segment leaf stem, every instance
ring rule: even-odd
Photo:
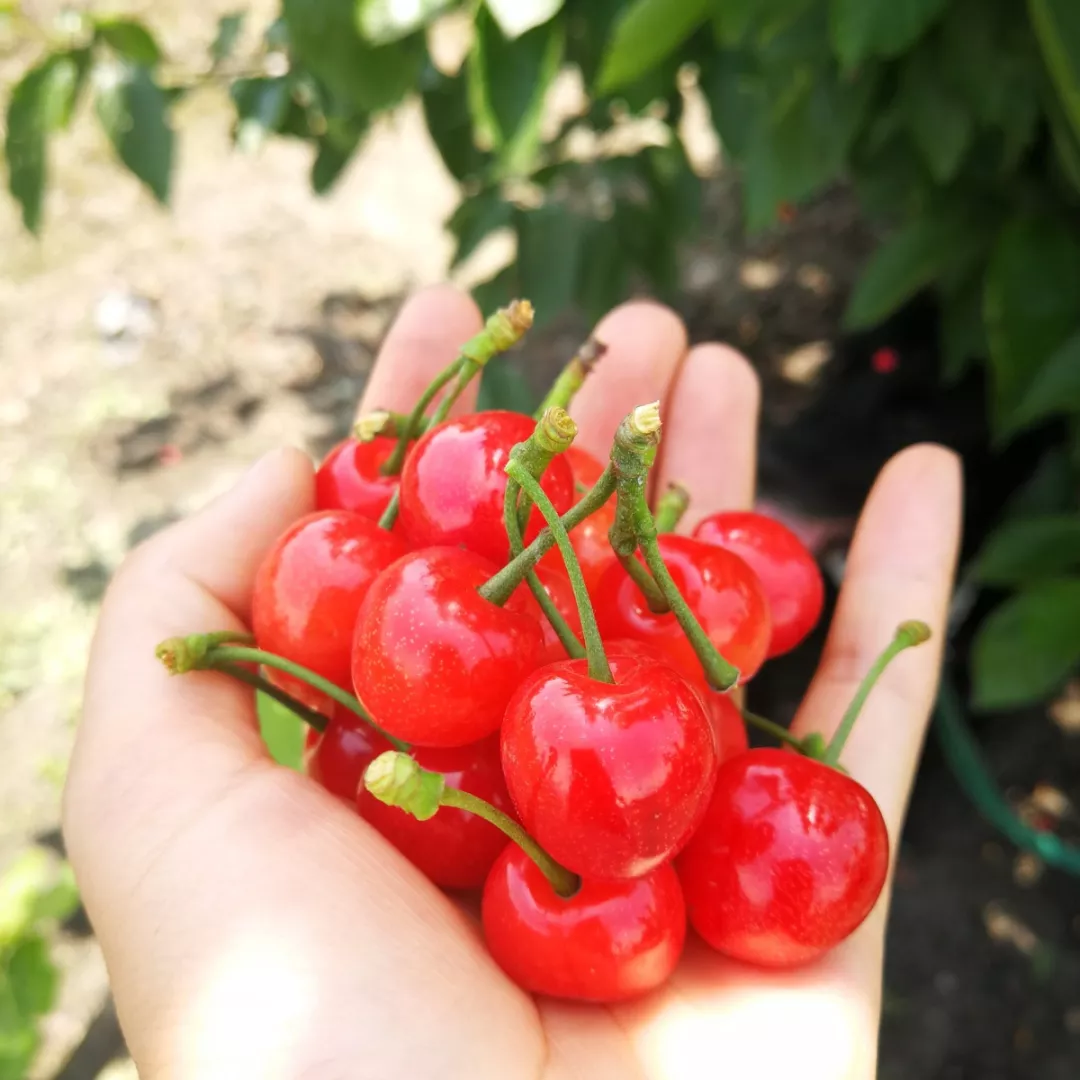
[[[604,650],[592,605],[576,554],[555,509],[537,480],[531,476],[522,463],[511,458],[506,467],[507,473],[529,494],[551,530],[561,553],[574,594],[582,626],[589,677],[598,681],[611,684],[614,680]]]

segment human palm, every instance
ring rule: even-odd
[[[277,534],[314,505],[311,463],[288,449],[265,457],[232,490],[202,512],[158,535],[131,555],[109,589],[92,651],[84,714],[65,796],[64,831],[86,905],[102,944],[125,1036],[143,1079],[196,1077],[415,1080],[693,1080],[715,1076],[837,1080],[874,1077],[887,892],[860,931],[819,962],[795,972],[766,972],[727,961],[692,938],[677,973],[660,993],[608,1009],[531,998],[508,981],[485,953],[475,913],[432,886],[367,824],[307,778],[273,765],[260,740],[250,691],[212,672],[170,679],[153,657],[154,644],[172,635],[246,625],[255,568]],[[635,405],[661,397],[666,425],[657,481],[679,479],[692,493],[689,523],[715,510],[751,504],[759,386],[746,360],[721,345],[687,347],[683,327],[667,309],[637,302],[612,311],[597,331],[611,351],[573,405],[582,445],[604,456],[618,420]],[[925,445],[904,451],[885,468],[860,519],[825,657],[795,721],[797,731],[830,733],[874,655],[905,618],[920,618],[942,631],[957,545],[960,471],[949,452]],[[876,796],[895,845],[935,688],[942,634],[929,646],[906,655],[880,681],[845,749],[845,766]],[[472,301],[446,287],[413,297],[391,330],[365,396],[366,407],[405,408],[481,323]]]

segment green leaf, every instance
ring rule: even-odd
[[[477,403],[478,411],[495,410],[506,410],[530,415],[540,402],[522,372],[503,359],[485,366],[480,385]]]
[[[319,195],[326,194],[335,184],[359,145],[364,131],[354,131],[347,139],[322,137],[317,142],[318,150],[312,166],[311,181],[313,191]]]
[[[482,313],[488,315],[505,306],[512,300],[521,295],[522,291],[519,286],[519,280],[516,266],[512,263],[486,281],[477,285],[471,290],[472,296]]]
[[[1000,233],[988,268],[984,298],[984,309],[993,378],[993,416],[999,433],[1009,433],[1017,422],[1017,406],[1033,386],[1040,370],[1075,331],[1080,320],[1080,241],[1061,220],[1048,216],[1017,216]]]
[[[591,223],[582,244],[576,294],[576,300],[589,322],[595,325],[611,309],[626,298],[629,290],[629,268],[627,256],[620,241],[620,234],[623,223],[617,214],[610,220]]]
[[[506,39],[490,15],[481,10],[476,23],[476,37],[469,63],[469,78],[473,81],[474,104],[480,115],[474,114],[474,123],[478,128],[489,124],[503,171],[510,175],[527,174],[533,166],[540,143],[540,127],[547,93],[559,70],[565,43],[564,31],[560,22],[556,21],[534,29],[512,41]]]
[[[515,226],[518,237],[518,252],[517,265],[520,293],[532,302],[536,311],[535,326],[541,327],[560,314],[574,302],[585,222],[560,204],[547,204],[534,210],[518,210],[515,216]]]
[[[6,967],[0,963],[0,1080],[25,1080],[39,1047],[40,1037],[36,1023],[22,1013],[8,978]]]
[[[69,123],[85,68],[85,50],[51,55],[27,72],[13,90],[7,111],[5,153],[8,164],[9,189],[21,206],[23,223],[30,232],[36,232],[40,224],[47,173],[46,142],[48,133]]]
[[[360,31],[367,40],[377,45],[393,42],[407,36],[424,27],[438,14],[456,1],[454,0],[368,0],[357,0],[357,18]]]
[[[850,146],[863,121],[876,89],[879,71],[872,68],[850,80],[824,74],[809,85],[805,96],[791,105],[781,118],[759,128],[746,153],[744,195],[748,228],[753,231],[773,224],[779,204],[786,201],[799,202],[838,177],[845,163]]]
[[[934,282],[946,270],[982,242],[982,237],[971,221],[955,214],[937,214],[916,219],[898,230],[876,250],[865,267],[849,300],[844,319],[847,329],[863,329],[877,324],[926,286]]]
[[[262,737],[272,758],[280,765],[296,770],[302,769],[305,734],[304,724],[294,713],[276,701],[260,693],[257,697],[257,710]]]
[[[140,22],[127,19],[106,19],[97,21],[95,29],[97,38],[106,42],[120,56],[134,64],[152,67],[158,64],[162,58],[162,54],[151,32]]]
[[[486,0],[486,6],[505,37],[511,40],[547,22],[563,8],[564,0]]]
[[[7,965],[8,979],[18,1007],[22,1014],[27,1017],[39,1016],[50,1011],[55,1000],[58,978],[57,970],[51,960],[47,943],[40,935],[32,935],[19,942],[8,956]]]
[[[323,82],[330,91],[354,109],[365,113],[382,111],[399,103],[417,84],[426,54],[423,33],[417,33],[387,45],[376,46],[362,38],[357,22],[354,0],[283,0],[283,9],[292,49],[297,59]]]
[[[975,580],[992,585],[1018,585],[1057,576],[1080,566],[1080,515],[1052,515],[1007,521],[988,538],[976,559],[972,572]]]
[[[467,76],[463,73],[450,78],[431,69],[422,94],[422,103],[428,130],[448,170],[455,179],[462,182],[483,175],[491,160],[491,156],[476,145],[469,102]]]
[[[701,86],[710,107],[712,120],[724,149],[737,159],[741,159],[748,153],[756,135],[768,122],[765,84],[754,58],[745,51],[718,50],[711,61],[702,72]]]
[[[947,0],[829,0],[830,34],[834,52],[845,68],[852,69],[871,56],[894,57],[904,53],[941,16],[947,5]]]
[[[1048,697],[1068,677],[1080,660],[1080,578],[1071,577],[1040,583],[1011,597],[991,613],[979,628],[973,646],[972,659],[973,697],[976,707],[983,709],[1003,709],[1027,704]]]
[[[917,50],[906,59],[901,76],[899,103],[908,130],[934,179],[941,185],[953,178],[958,170],[974,134],[973,117],[964,100],[945,79],[935,59],[936,54],[928,50]]]
[[[955,383],[961,379],[973,361],[986,359],[988,351],[982,306],[983,282],[979,273],[943,297],[940,333],[940,344],[943,360],[943,377],[947,383]]]
[[[1077,331],[1062,344],[1037,371],[1010,419],[1011,430],[1017,430],[1055,414],[1066,413],[1080,413],[1080,325]]]
[[[634,0],[616,24],[614,34],[605,56],[598,80],[598,91],[605,94],[637,79],[670,54],[709,18],[713,0]]]
[[[447,222],[447,229],[455,237],[457,244],[451,266],[456,267],[466,260],[489,235],[499,229],[510,226],[513,220],[513,208],[502,196],[498,189],[488,188],[472,196],[465,198]]]
[[[223,16],[219,19],[217,32],[210,50],[213,66],[217,67],[230,57],[242,32],[246,13],[238,12]]]
[[[161,203],[168,203],[174,145],[174,135],[168,117],[166,98],[148,70],[140,66],[118,65],[108,69],[108,77],[98,80],[95,105],[100,122],[122,161],[133,174],[141,180]]]
[[[1080,139],[1080,6],[1073,0],[1028,0],[1028,9],[1043,56],[1075,136]]]
[[[238,79],[231,84],[230,93],[236,108],[238,121],[235,133],[235,140],[240,149],[247,153],[253,153],[261,147],[267,134],[278,131],[283,121],[289,106],[292,87],[290,76]]]

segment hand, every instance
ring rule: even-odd
[[[214,672],[169,678],[152,654],[160,639],[197,630],[240,628],[248,621],[253,576],[265,550],[290,522],[313,509],[312,465],[303,454],[285,449],[261,460],[230,492],[194,517],[159,534],[131,555],[109,589],[92,649],[83,719],[65,796],[64,831],[84,898],[104,951],[125,1036],[143,1078],[377,1078],[381,1080],[695,1080],[703,1076],[870,1080],[875,1074],[887,893],[859,931],[817,965],[791,973],[770,973],[733,964],[693,941],[676,976],[661,994],[610,1010],[534,1000],[508,982],[485,954],[476,925],[360,819],[305,777],[273,765],[259,739],[251,692]],[[826,654],[794,724],[829,736],[871,660],[904,618],[928,620],[936,637],[890,670],[874,692],[845,751],[845,765],[878,799],[895,848],[935,689],[959,528],[959,468],[948,451],[921,445],[901,453],[885,467],[862,513]],[[712,343],[687,350],[685,331],[671,311],[637,302],[612,311],[597,331],[611,351],[573,405],[583,446],[605,457],[616,424],[634,405],[662,397],[666,430],[657,480],[680,479],[693,495],[685,528],[714,510],[751,505],[759,389],[751,366],[733,350]],[[429,378],[481,324],[472,301],[446,287],[412,298],[391,330],[365,395],[365,407],[408,408]]]

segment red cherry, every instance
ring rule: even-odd
[[[720,512],[704,519],[695,530],[694,539],[734,552],[748,564],[760,580],[769,604],[772,626],[768,657],[775,657],[790,650],[800,643],[818,622],[824,602],[824,582],[816,560],[795,533],[779,522],[759,512]]]
[[[818,957],[850,935],[870,913],[884,884],[889,860],[889,839],[878,805],[863,787],[836,769],[787,750],[754,749],[724,763],[719,770],[714,794],[703,822],[677,863],[692,925],[711,947],[735,959],[770,967],[794,967]]]
[[[464,746],[498,730],[507,703],[522,679],[540,665],[544,650],[542,630],[533,614],[520,610],[515,597],[505,608],[496,606],[479,595],[478,590],[498,569],[481,556],[461,549],[442,547],[415,552],[394,563],[372,584],[357,620],[351,672],[357,694],[382,729],[412,744],[431,746]]]
[[[560,898],[534,863],[516,844],[508,844],[494,865],[483,890],[482,919],[487,947],[493,958],[517,985],[533,993],[588,1002],[615,1002],[635,997],[661,986],[672,974],[681,956],[686,930],[685,908],[676,873],[666,864],[635,880],[616,882],[584,881],[576,894],[568,899]]]
[[[481,889],[492,864],[509,841],[502,832],[480,817],[458,809],[442,808],[430,819],[422,822],[400,809],[381,802],[361,787],[356,802],[358,812],[430,879],[443,889]],[[443,773],[448,786],[476,795],[512,817],[516,817],[501,770],[498,738],[493,736],[470,745],[456,748],[413,748],[410,753],[421,767]]]
[[[883,375],[892,373],[899,367],[900,359],[896,350],[886,345],[875,350],[871,358],[871,365],[875,373]]]
[[[580,617],[571,585],[564,569],[558,569],[542,562],[535,567],[540,582],[560,613],[580,640],[582,636]],[[531,592],[527,583],[523,582],[511,597],[516,609],[529,611],[539,622],[544,640],[544,656],[542,662],[547,663],[568,659],[568,655],[559,638]]]
[[[484,412],[445,422],[425,433],[407,459],[401,477],[400,518],[405,537],[414,548],[441,545],[459,545],[503,565],[508,559],[509,546],[503,522],[503,505],[507,477],[503,471],[513,446],[528,439],[535,427],[533,419],[511,412]],[[553,460],[540,484],[561,515],[575,502],[574,481],[569,465],[559,457]],[[530,540],[543,527],[543,520],[534,507],[525,536]]]
[[[571,530],[569,536],[583,574],[588,591],[592,594],[606,570],[617,560],[607,537],[614,521],[615,511],[614,503],[608,503]],[[557,548],[553,548],[541,560],[539,565],[556,568],[565,573],[565,565]]]
[[[765,659],[771,632],[767,599],[758,578],[742,559],[723,549],[682,536],[666,534],[659,537],[659,547],[672,578],[713,644],[740,672],[740,682],[749,680]],[[635,638],[653,645],[693,682],[702,679],[702,666],[673,613],[653,614],[644,596],[618,562],[606,570],[595,591],[594,602],[599,627],[605,638]]]
[[[589,488],[595,486],[606,466],[597,457],[573,443],[561,456],[570,465],[575,483],[578,487]]]
[[[322,735],[308,728],[305,753],[305,764],[308,775],[331,793],[351,806],[355,804],[363,773],[372,760],[380,754],[392,748],[388,742],[366,725],[354,726],[347,722],[342,722],[341,717],[353,717],[347,710],[339,710]]]
[[[377,575],[407,552],[403,542],[362,515],[346,511],[324,511],[301,518],[282,534],[264,558],[256,576],[252,604],[252,624],[259,648],[287,658],[344,687],[350,687],[350,653],[357,615],[367,590]],[[291,690],[296,681],[287,677],[279,682]]]
[[[398,483],[398,476],[385,476],[379,470],[394,450],[397,439],[383,436],[377,436],[368,442],[361,442],[354,438],[345,439],[331,450],[316,473],[316,504],[319,509],[341,509],[353,511],[377,522],[393,495]]]
[[[525,680],[507,706],[502,728],[502,768],[513,800],[526,829],[553,858],[584,878],[610,880],[641,876],[667,860],[689,840],[710,798],[716,767],[713,732],[695,688],[666,663],[613,652],[609,657],[614,685],[589,678],[586,660],[573,660],[546,666]]]

